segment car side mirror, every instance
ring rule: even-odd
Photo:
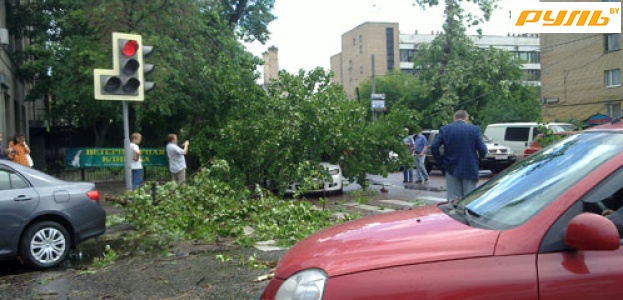
[[[617,229],[612,221],[600,215],[592,213],[583,213],[573,218],[569,223],[564,236],[564,241],[565,245],[578,250],[617,250],[620,246],[620,238]]]

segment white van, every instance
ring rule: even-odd
[[[524,122],[522,123],[500,123],[488,125],[484,134],[496,143],[510,147],[513,151],[515,153],[520,155],[539,134],[538,129],[539,123],[533,122]],[[549,123],[546,126],[555,132],[568,131],[576,130],[578,128],[572,124],[566,123]]]

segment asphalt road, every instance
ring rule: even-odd
[[[432,199],[446,199],[446,188],[445,177],[438,171],[433,170],[430,175],[430,179],[428,183],[403,183],[403,176],[401,172],[390,173],[388,177],[383,177],[379,175],[368,175],[371,184],[370,189],[379,193],[370,197],[373,200],[399,200],[408,201]],[[480,176],[479,185],[490,179],[494,175],[489,171],[481,171]],[[353,191],[362,189],[358,184],[349,184],[345,189],[346,198]]]

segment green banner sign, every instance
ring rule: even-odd
[[[66,167],[71,168],[107,167],[124,167],[124,148],[68,148],[66,151]],[[143,167],[154,166],[168,166],[168,161],[165,153],[165,149],[151,148],[141,148],[141,156]]]

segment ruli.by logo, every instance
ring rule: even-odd
[[[538,3],[530,4],[528,8],[520,8],[514,9],[511,13],[515,31],[530,33],[620,33],[621,29],[620,2],[609,2],[605,3],[591,2],[549,2],[547,3]]]

